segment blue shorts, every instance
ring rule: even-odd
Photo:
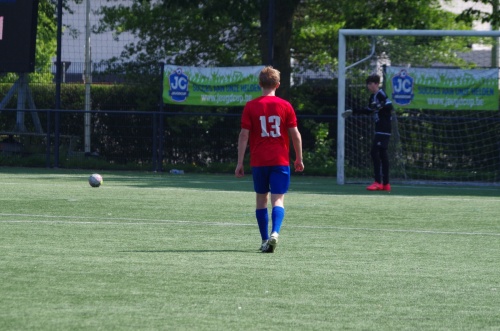
[[[285,194],[288,190],[290,182],[290,166],[262,166],[260,167],[252,167],[252,172],[255,192],[259,194],[264,194],[270,192],[273,194]]]

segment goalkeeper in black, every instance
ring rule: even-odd
[[[388,149],[392,128],[392,122],[393,106],[391,100],[389,100],[385,92],[380,87],[380,75],[373,74],[367,77],[366,82],[367,89],[371,92],[369,100],[369,105],[366,110],[373,115],[375,123],[375,132],[371,151],[371,155],[373,163],[374,175],[374,183],[368,186],[366,190],[373,191],[391,191],[389,179],[389,162]]]

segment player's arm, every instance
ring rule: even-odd
[[[295,171],[300,172],[304,170],[303,158],[302,153],[302,140],[300,132],[299,132],[297,127],[293,127],[288,129],[294,148],[295,152],[295,156],[296,158],[294,163]]]
[[[364,107],[355,107],[347,109],[345,109],[345,111],[340,115],[344,118],[347,118],[351,116],[352,115],[365,115],[372,114],[375,109],[372,109],[371,106],[371,97],[370,100],[368,102],[368,106]]]
[[[238,158],[237,165],[235,171],[235,176],[238,177],[243,177],[244,175],[244,159],[248,143],[249,135],[249,131],[248,129],[244,129],[242,128],[239,135],[238,144]]]

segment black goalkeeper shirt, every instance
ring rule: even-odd
[[[376,93],[371,95],[369,99],[369,109],[373,114],[374,119],[375,123],[375,134],[391,135],[392,127],[391,123],[392,119],[393,106],[391,100],[389,100],[385,92],[381,89]]]

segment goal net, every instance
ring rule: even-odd
[[[481,183],[491,185],[500,183],[500,121],[498,99],[499,80],[498,69],[498,39],[500,31],[373,30],[340,30],[339,38],[337,174],[337,184],[352,183],[368,183],[373,181],[373,169],[370,155],[371,143],[374,132],[374,122],[373,117],[360,111],[368,105],[369,93],[364,82],[369,74],[376,73],[382,77],[382,87],[394,104],[393,129],[389,149],[391,182],[396,183],[412,182]]]

